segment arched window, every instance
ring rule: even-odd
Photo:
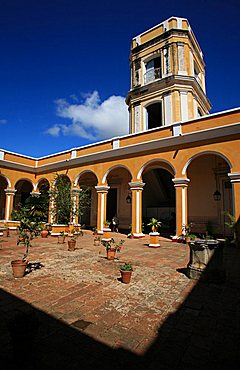
[[[162,103],[160,102],[149,105],[146,109],[147,113],[147,128],[150,129],[162,126]]]
[[[161,64],[161,57],[157,57],[147,62],[145,66],[146,68],[145,79],[144,77],[145,83],[147,83],[151,82],[162,77]]]

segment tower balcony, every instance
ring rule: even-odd
[[[155,68],[153,69],[149,69],[144,75],[144,84],[146,84],[154,81],[158,79],[162,78],[161,68]]]

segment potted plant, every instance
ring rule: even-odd
[[[191,221],[190,223],[185,225],[186,224],[183,224],[182,229],[182,241],[188,243],[192,240],[195,240],[196,239],[196,235],[192,234],[191,231],[193,224]]]
[[[125,263],[124,265],[120,266],[121,279],[123,283],[127,284],[130,283],[132,273],[133,269],[131,264],[129,263]]]
[[[31,243],[34,238],[39,235],[39,226],[38,222],[31,221],[31,220],[25,217],[21,219],[21,220],[19,228],[19,233],[17,243],[17,245],[24,245],[25,249],[25,252],[23,258],[21,259],[11,261],[12,268],[13,272],[13,276],[17,278],[20,278],[24,276],[26,267],[28,262],[27,263],[27,258],[29,251],[30,246],[31,248]]]
[[[94,246],[99,246],[101,243],[101,237],[99,236],[95,236],[94,241]]]
[[[68,250],[70,251],[74,251],[75,249],[78,236],[83,236],[83,231],[78,227],[74,227],[71,232],[72,233],[68,234],[70,238],[70,240],[68,240]]]
[[[59,234],[58,239],[58,243],[61,244],[65,243],[65,232],[63,231],[62,230]]]
[[[43,238],[47,238],[48,234],[48,231],[45,225],[43,227],[42,225],[41,236]]]
[[[129,225],[130,232],[127,236],[127,238],[132,239],[133,239],[134,235],[133,234],[132,228],[132,224]]]
[[[104,247],[105,247],[107,254],[107,259],[110,260],[114,260],[116,253],[121,251],[124,242],[125,241],[121,239],[118,243],[112,238],[108,241],[102,240],[101,242]]]
[[[104,222],[104,226],[105,228],[109,228],[111,223],[110,221],[106,220]]]
[[[149,246],[151,248],[159,248],[160,246],[159,239],[159,235],[160,235],[157,231],[160,226],[161,226],[161,222],[154,218],[152,218],[148,224],[148,226],[151,226],[152,232],[149,233],[150,237],[150,241]]]
[[[152,218],[148,224],[148,226],[151,226],[152,232],[157,232],[158,228],[161,226],[161,222],[154,218]]]
[[[71,235],[70,238],[70,240],[68,240],[68,250],[70,251],[74,251],[76,246],[76,243],[77,235]]]

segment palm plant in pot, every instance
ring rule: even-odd
[[[159,233],[157,231],[160,226],[161,226],[161,222],[154,218],[151,218],[149,224],[148,222],[148,226],[151,226],[152,232],[149,233],[150,237],[150,241],[149,246],[151,248],[158,248],[160,247],[159,240]]]
[[[38,236],[40,231],[39,227],[39,223],[36,221],[32,221],[28,218],[27,217],[23,217],[20,224],[19,229],[19,233],[17,243],[17,245],[23,245],[25,248],[25,252],[22,259],[19,259],[11,261],[12,268],[14,277],[19,278],[23,277],[28,263],[27,258],[29,252],[29,248],[33,245],[31,243],[34,238]]]
[[[107,259],[110,260],[114,260],[117,252],[120,252],[122,248],[124,242],[125,241],[121,239],[119,242],[115,242],[115,241],[112,237],[110,241],[108,241],[102,240],[101,242],[104,247],[105,247],[107,254]]]
[[[125,263],[124,265],[120,266],[121,279],[123,283],[127,284],[130,283],[132,273],[133,269],[131,264],[129,263]]]
[[[154,218],[151,218],[150,223],[149,221],[148,226],[151,226],[152,232],[157,232],[158,228],[161,227],[161,222]]]

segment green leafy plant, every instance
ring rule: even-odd
[[[112,237],[110,241],[101,240],[102,245],[106,248],[106,251],[111,250],[115,250],[116,252],[120,252],[125,241],[121,239],[119,242],[115,242],[115,241]]]
[[[29,252],[29,248],[32,246],[31,241],[39,235],[40,231],[39,224],[37,221],[32,221],[28,218],[27,217],[23,217],[20,221],[19,232],[18,236],[17,245],[21,245],[20,244],[25,246],[25,252],[23,258],[21,259],[25,262]]]
[[[71,183],[68,177],[62,174],[56,174],[49,193],[54,204],[54,206],[51,211],[54,218],[54,222],[61,224],[67,224],[72,221],[73,217],[78,216],[81,223],[81,218],[90,206],[91,202],[90,195],[90,188],[82,189],[71,189]],[[76,204],[78,205],[76,208]]]
[[[111,222],[107,220],[104,221],[104,226],[107,227],[111,224]]]
[[[182,227],[182,235],[186,237],[191,236],[189,235],[193,235],[195,234],[191,234],[192,226],[193,228],[193,223],[191,222],[188,224],[183,224]]]
[[[125,271],[133,271],[133,269],[132,264],[128,263],[123,263],[125,264],[120,266],[120,270]]]
[[[156,232],[161,225],[162,223],[156,219],[155,218],[151,218],[149,223],[146,225],[151,226],[153,232]]]
[[[225,210],[224,215],[228,217],[229,221],[226,221],[225,224],[231,231],[232,229],[232,231],[234,235],[234,239],[237,247],[240,247],[240,217],[237,219],[232,215],[228,212],[226,211]]]

